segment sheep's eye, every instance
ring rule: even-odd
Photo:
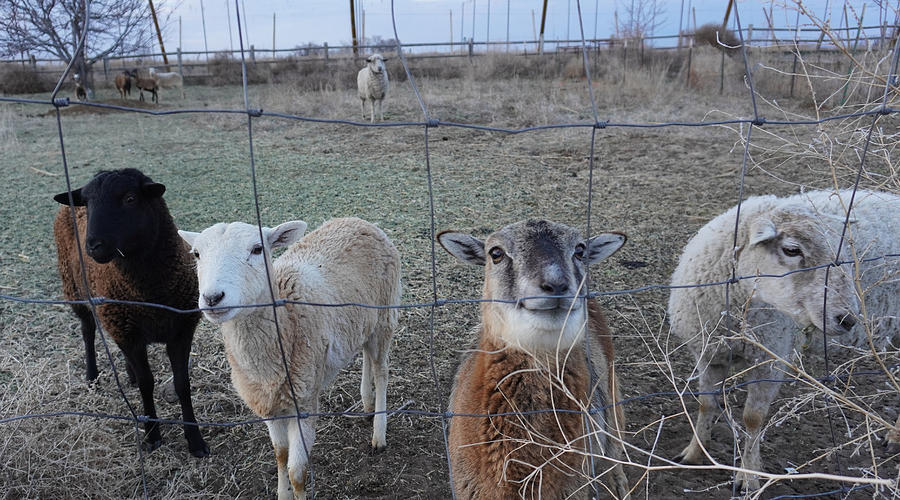
[[[194,250],[192,253],[196,260],[200,258],[200,253],[198,251]]]
[[[124,197],[122,202],[126,205],[133,205],[136,201],[136,197],[134,193],[127,193]]]
[[[489,254],[491,258],[493,263],[496,264],[500,262],[503,258],[505,254],[504,250],[499,247],[494,247],[490,249]]]
[[[254,255],[259,255],[262,253],[262,249],[263,250],[261,245],[255,245],[251,250],[251,254]]]
[[[584,253],[586,248],[585,245],[580,243],[581,244],[576,245],[574,252],[574,257],[578,259],[583,259],[584,257]]]
[[[802,256],[803,254],[801,249],[796,247],[782,247],[782,251],[785,256],[792,257]]]

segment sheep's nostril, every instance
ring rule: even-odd
[[[540,287],[543,292],[550,294],[559,295],[564,293],[567,291],[568,287],[567,283],[563,282],[556,282],[556,283],[547,281],[549,282],[543,282]]]
[[[856,321],[850,313],[847,314],[835,316],[835,320],[841,327],[847,331],[849,331],[856,325]]]
[[[220,303],[224,297],[226,292],[222,291],[216,294],[210,295],[204,294],[204,299],[209,307],[213,307]]]

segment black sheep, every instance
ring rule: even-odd
[[[84,186],[71,192],[77,222],[79,239],[83,246],[88,285],[92,296],[162,304],[183,310],[196,308],[198,296],[197,278],[187,247],[178,232],[162,196],[166,188],[134,168],[99,172]],[[108,303],[96,306],[99,323],[120,348],[126,358],[129,378],[139,386],[145,414],[151,418],[157,418],[153,397],[154,379],[147,359],[147,343],[165,343],[174,376],[174,385],[180,401],[184,421],[196,423],[190,396],[188,361],[193,334],[200,317],[198,312],[183,314],[155,307]],[[54,200],[66,206],[60,207],[53,227],[58,251],[58,267],[66,300],[82,300],[87,298],[73,227],[73,221],[68,191],[55,196]],[[85,347],[87,380],[93,380],[98,376],[94,343],[96,323],[88,305],[74,304],[72,308],[80,320]],[[191,453],[199,458],[208,455],[209,449],[196,425],[185,424],[184,431]],[[162,444],[158,423],[148,422],[146,426],[145,447],[151,450]]]

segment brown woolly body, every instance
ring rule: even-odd
[[[587,452],[583,412],[541,412],[532,414],[495,417],[454,417],[450,423],[449,439],[454,490],[459,498],[486,499],[540,498],[550,499],[587,496],[589,492],[590,461],[582,452]],[[582,341],[568,353],[549,354],[543,359],[505,345],[482,325],[477,349],[466,356],[458,370],[451,397],[450,410],[455,414],[497,414],[551,409],[579,411],[589,406],[591,378]],[[589,318],[592,362],[596,371],[607,371],[609,387],[598,387],[592,398],[599,404],[609,404],[617,399],[612,360],[614,355],[612,343],[603,314],[594,302],[589,301]],[[617,406],[615,412],[607,410],[606,422],[623,424],[622,412]],[[565,395],[562,385],[572,395]],[[562,384],[556,374],[562,373]],[[533,478],[527,477],[538,469]]]
[[[91,295],[119,300],[140,301],[167,305],[180,309],[194,309],[197,302],[197,280],[187,247],[178,235],[171,217],[167,214],[161,218],[160,238],[155,252],[145,252],[146,260],[137,262],[127,259],[117,259],[105,264],[99,264],[85,254],[84,259]],[[201,313],[181,314],[158,308],[119,304],[100,304],[97,308],[100,324],[123,350],[133,342],[165,342],[175,329],[174,325],[191,321],[191,332],[199,319]],[[61,206],[53,227],[58,249],[58,268],[62,283],[66,300],[83,300],[89,297],[82,278],[81,265],[73,231],[70,207]],[[83,254],[87,219],[85,207],[75,207],[78,229]],[[131,338],[126,332],[136,327],[141,327],[142,339]]]

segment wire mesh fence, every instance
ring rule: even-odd
[[[243,101],[242,109],[144,109],[93,102],[73,102],[58,96],[69,69],[65,70],[49,100],[3,97],[0,101],[39,106],[53,106],[66,192],[75,188],[66,154],[62,109],[71,106],[155,115],[210,114],[246,116],[248,176],[252,185],[252,203],[257,225],[261,228],[265,211],[257,185],[257,155],[254,151],[254,123],[278,119],[368,129],[401,127],[422,130],[424,168],[418,181],[426,186],[427,232],[431,245],[423,251],[430,265],[430,300],[384,306],[361,303],[314,303],[279,299],[273,288],[271,302],[245,306],[271,308],[276,316],[288,304],[319,307],[392,308],[426,312],[428,365],[433,384],[432,409],[390,408],[384,412],[393,417],[440,419],[446,454],[450,452],[446,439],[447,428],[454,418],[484,418],[510,416],[506,414],[454,414],[446,410],[448,387],[435,365],[435,337],[441,308],[485,302],[478,298],[443,297],[439,292],[436,247],[435,180],[432,159],[433,133],[444,128],[509,135],[544,132],[560,129],[590,129],[586,198],[581,208],[586,211],[585,232],[590,235],[593,219],[595,178],[603,176],[595,171],[595,152],[598,132],[614,129],[638,129],[680,127],[736,127],[742,136],[738,143],[743,152],[738,182],[733,197],[737,207],[731,249],[738,248],[738,224],[745,193],[745,181],[756,147],[760,147],[753,133],[773,127],[819,127],[830,122],[854,123],[857,166],[849,184],[837,186],[851,189],[842,227],[851,225],[853,200],[861,179],[873,175],[867,165],[874,136],[884,140],[885,135],[876,125],[897,112],[891,105],[896,84],[897,46],[882,55],[891,62],[885,72],[860,76],[869,79],[869,87],[883,88],[882,93],[864,101],[855,111],[801,120],[786,114],[784,119],[765,118],[759,110],[753,67],[744,49],[742,53],[745,78],[751,109],[750,116],[723,120],[679,121],[637,123],[602,120],[595,95],[587,44],[582,36],[581,44],[586,86],[590,102],[588,121],[509,128],[439,119],[421,94],[412,69],[405,58],[400,33],[395,25],[396,50],[421,113],[422,120],[373,123],[273,112],[251,106],[247,76],[247,62],[242,49]],[[827,371],[825,376],[811,377],[804,369],[794,367],[792,360],[776,359],[795,371],[793,376],[736,381],[730,378],[714,391],[691,391],[674,377],[669,381],[675,390],[641,394],[608,405],[622,405],[627,413],[630,406],[661,398],[676,398],[689,414],[685,402],[704,395],[733,393],[752,385],[798,383],[812,387],[826,410],[834,434],[833,412],[857,411],[871,430],[862,433],[871,442],[873,436],[893,426],[866,402],[862,405],[847,394],[852,379],[863,377],[892,381],[895,365],[889,363],[882,369],[850,370],[849,374]],[[766,496],[767,488],[780,481],[825,480],[831,487],[789,498],[862,495],[875,496],[896,493],[896,479],[889,460],[881,461],[872,458],[872,467],[849,470],[839,463],[839,453],[822,453],[833,458],[832,473],[801,472],[807,464],[793,464],[782,475],[757,470],[766,488],[750,495]],[[832,261],[774,274],[740,274],[732,264],[730,277],[715,281],[696,283],[652,284],[615,290],[587,290],[582,297],[601,298],[687,288],[725,288],[724,310],[731,310],[730,290],[738,283],[808,274],[817,270],[838,270],[871,262],[893,263],[900,254],[895,252],[847,259],[843,232]],[[67,411],[8,414],[0,418],[0,425],[11,426],[28,419],[55,419],[66,416],[129,422],[134,428],[133,444],[139,458],[140,490],[135,492],[146,497],[154,496],[146,474],[140,426],[148,421],[132,404],[126,390],[115,375],[116,384],[130,415],[97,412]],[[625,442],[632,483],[640,485],[640,479],[663,469],[719,469],[738,476],[746,471],[741,467],[740,426],[729,426],[735,437],[731,463],[714,461],[711,465],[680,464],[657,454],[655,441],[648,448]],[[65,301],[4,294],[0,298],[9,305],[33,304],[43,306],[77,303],[94,308],[103,304],[118,303],[170,310],[181,313],[196,313],[202,309],[183,310],[160,304],[117,300],[107,297],[94,297],[81,301]],[[275,418],[300,421],[315,417],[347,417],[372,416],[373,412],[349,411],[307,411],[292,397],[296,415]],[[274,419],[250,419],[220,423],[208,418],[199,421],[200,428],[247,426]],[[107,358],[114,375],[115,365],[102,325],[98,325]],[[308,491],[315,496],[317,474],[329,474],[311,467]],[[833,448],[861,446],[858,435],[843,444],[833,437]],[[654,422],[638,422],[643,427],[662,426],[669,416]],[[593,415],[607,408],[591,407],[576,411]],[[880,184],[887,190],[896,188],[890,176]],[[180,420],[152,419],[161,424],[185,424]],[[571,410],[547,408],[536,413],[564,413]],[[744,343],[753,344],[754,337],[737,334]],[[618,371],[628,385],[627,367]],[[789,416],[774,415],[773,419],[783,423]],[[890,145],[876,144],[876,150],[884,152]],[[727,421],[737,420],[726,406]],[[741,321],[725,313],[726,321]],[[738,331],[737,325],[729,325],[728,331]],[[736,495],[739,491],[718,486]],[[851,120],[871,119],[868,124]],[[872,349],[871,356],[878,358],[877,350]],[[597,478],[586,477],[586,485]],[[529,299],[522,296],[511,303]],[[894,168],[888,156],[887,165]]]

